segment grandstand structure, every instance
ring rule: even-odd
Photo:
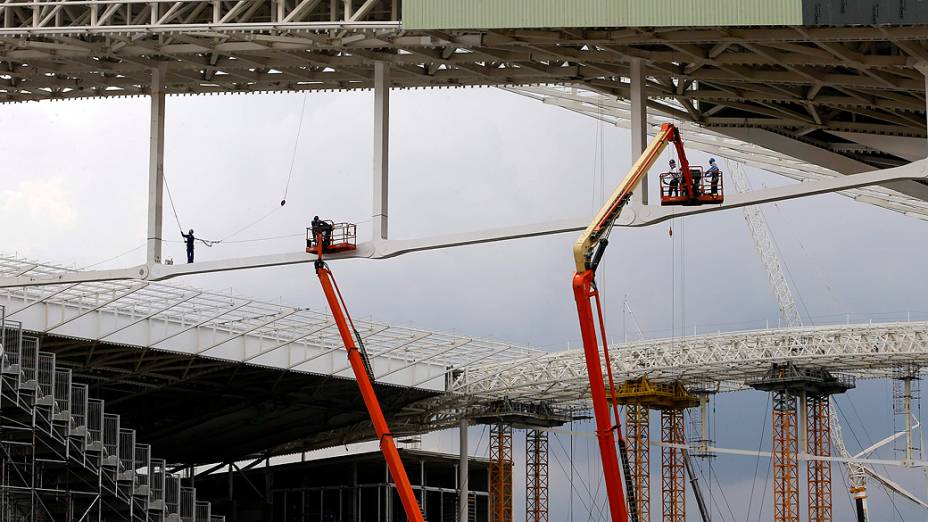
[[[88,385],[72,381],[72,371],[57,364],[55,354],[41,350],[39,340],[24,334],[19,324],[5,319],[4,309],[0,306],[0,330],[3,334],[0,368],[0,468],[3,472],[0,481],[0,518],[13,522],[26,522],[38,520],[83,520],[92,517],[98,520],[163,520],[223,522],[226,517],[212,514],[210,502],[197,499],[196,489],[188,476],[152,451],[150,445],[122,420],[121,416],[111,412],[104,400],[92,397]]]

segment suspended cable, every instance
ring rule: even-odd
[[[303,97],[300,114],[298,121],[298,130],[292,152],[287,181],[283,195],[280,204],[281,207],[285,205],[291,181],[297,153],[300,140],[307,99],[308,99],[308,91],[305,91]]]
[[[184,235],[184,231],[180,221],[169,185],[166,177],[162,173],[162,177],[166,191],[168,195],[170,204],[179,230],[182,236]],[[195,240],[200,242],[209,247],[222,242],[222,240],[214,241],[216,240],[208,240],[196,237]]]
[[[80,270],[86,270],[119,258],[134,252],[146,246],[147,242],[139,245],[133,248],[110,258],[95,263],[90,265],[85,266]]]

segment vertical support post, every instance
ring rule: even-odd
[[[666,445],[661,448],[662,458],[662,521],[667,522],[686,522],[686,481],[684,457],[683,450],[678,447],[668,446],[685,444],[684,421],[684,410],[671,409],[661,411],[661,434],[662,442]]]
[[[490,436],[489,490],[491,515],[490,522],[512,522],[512,427],[505,424],[500,423],[491,425]]]
[[[650,412],[649,408],[638,403],[631,403],[626,406],[626,423],[625,427],[629,462],[632,474],[631,479],[634,489],[634,498],[637,505],[638,522],[650,522]]]
[[[809,399],[805,391],[798,392],[798,405],[797,412],[799,416],[797,426],[799,432],[798,447],[801,454],[806,456],[809,452],[809,437],[808,428],[810,419],[808,419]]]
[[[633,162],[644,152],[647,142],[647,94],[645,88],[645,78],[643,74],[641,60],[634,57],[631,61],[630,74],[630,96],[631,112],[630,116],[631,148],[631,157]],[[646,174],[642,179],[640,187],[640,204],[648,205],[648,178]]]
[[[162,65],[151,70],[151,94],[149,176],[147,253],[146,262],[150,264],[162,263],[162,224],[164,179],[163,174],[165,103],[164,84],[166,72],[166,66]]]
[[[549,491],[548,468],[548,433],[542,430],[531,429],[526,432],[526,522],[548,522],[548,507]]]
[[[906,457],[906,465],[909,466],[914,462],[914,455],[912,411],[912,378],[908,377],[903,380],[904,391],[903,392],[903,408],[905,417],[904,421],[906,445],[905,453]]]
[[[808,513],[808,522],[832,522],[832,496],[831,463],[826,461],[810,459],[807,463]],[[826,395],[817,394],[807,397],[808,449],[808,454],[820,457],[831,457],[830,398]]]
[[[797,450],[796,399],[792,393],[786,390],[778,390],[773,392],[772,431],[774,490],[774,522],[799,522],[799,486]]]
[[[458,469],[459,474],[458,511],[458,522],[468,522],[469,504],[469,489],[468,426],[468,422],[466,418],[462,418],[459,425],[460,449],[460,457]]]
[[[373,156],[374,160],[373,177],[373,208],[372,219],[374,240],[387,239],[388,235],[388,177],[389,155],[389,90],[390,86],[389,67],[388,63],[377,61],[374,68],[374,141]]]

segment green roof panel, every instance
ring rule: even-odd
[[[583,27],[737,26],[772,25],[802,25],[802,0],[531,0],[404,0],[402,18],[404,27],[412,30]]]

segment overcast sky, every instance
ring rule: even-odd
[[[182,227],[206,239],[227,239],[225,244],[197,249],[198,260],[301,250],[303,230],[313,215],[357,222],[362,239],[371,235],[372,95],[368,93],[309,94],[301,123],[302,94],[172,97],[168,99],[165,171]],[[398,91],[391,98],[390,237],[409,238],[591,215],[631,165],[627,132],[582,116],[495,89]],[[145,261],[148,136],[147,98],[0,106],[0,156],[4,159],[0,201],[0,252],[82,267],[130,253],[95,267],[120,267]],[[571,287],[573,234],[547,237],[413,254],[385,261],[351,260],[332,264],[353,314],[387,322],[493,338],[556,350],[579,344]],[[616,230],[599,278],[605,294],[610,334],[617,339],[638,337],[621,308],[626,296],[647,338],[775,326],[778,312],[740,210],[734,210],[638,229]],[[928,318],[924,269],[928,223],[831,194],[763,207],[808,323]],[[310,265],[186,278],[181,283],[317,308],[324,304]],[[746,449],[768,448],[767,396],[752,392],[719,398],[717,418],[719,444]],[[858,441],[848,437],[852,452],[893,432],[888,383],[876,383],[851,392],[846,414]],[[769,461],[756,462],[722,457],[714,462],[736,520],[747,519],[751,484],[760,492]],[[184,255],[177,224],[166,197],[164,223],[167,256],[182,263]],[[569,473],[554,471],[554,521],[566,518]],[[874,520],[891,520],[896,511],[881,493],[875,493]],[[594,462],[579,448],[575,454],[575,466],[598,484]],[[753,187],[786,183],[776,175],[748,169]],[[848,502],[835,467],[835,514],[847,514]],[[749,517],[769,520],[769,496],[765,511],[756,492]],[[898,500],[898,512],[909,520],[926,518]],[[292,160],[294,167],[285,208],[280,206]],[[452,452],[454,439],[438,437],[433,443]],[[584,490],[574,495],[575,510],[581,507]],[[707,156],[693,151],[694,163],[704,163]],[[722,502],[720,520],[732,520]],[[302,122],[302,134],[294,156],[294,142]],[[516,510],[521,513],[523,497],[516,493]],[[912,485],[924,496],[923,480]]]

